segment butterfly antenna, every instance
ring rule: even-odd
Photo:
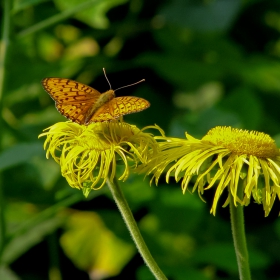
[[[103,71],[106,79],[110,87],[111,90],[112,88],[108,78],[107,77],[106,72],[104,67],[103,70]]]
[[[116,91],[120,89],[132,86],[140,83],[145,81],[145,79],[143,79],[135,83],[124,86],[121,87],[113,91]]]

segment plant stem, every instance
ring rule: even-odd
[[[9,43],[10,16],[10,6],[11,0],[4,0],[3,23],[3,27],[1,43],[0,50],[0,127],[3,126],[2,111],[3,106],[2,102],[2,98],[4,89],[5,69],[6,65],[7,51]],[[5,201],[3,189],[2,174],[0,174],[0,264],[4,250],[4,248],[6,241],[6,223],[4,213],[5,205]],[[0,137],[0,153],[2,150],[2,132]],[[3,127],[1,131],[3,132]]]
[[[3,93],[4,87],[5,69],[7,53],[7,49],[9,44],[9,39],[10,19],[10,0],[4,0],[3,22],[2,37],[1,41],[0,50],[0,102],[1,104]]]
[[[135,221],[132,213],[125,198],[121,189],[118,184],[117,180],[114,177],[114,183],[107,179],[107,183],[109,187],[115,201],[131,235],[133,240],[135,243],[144,261],[156,279],[163,280],[167,280],[166,276],[162,272],[153,258],[148,248],[145,243],[143,238]]]
[[[4,205],[4,196],[2,186],[2,185],[1,183],[0,190],[0,265],[2,262],[2,258],[4,250],[6,238],[6,227],[4,213],[5,206]],[[0,174],[0,178],[2,184],[2,175],[2,174]]]
[[[78,13],[79,12],[89,8],[93,6],[93,5],[97,5],[106,2],[103,0],[90,0],[86,2],[83,2],[73,8],[69,9],[66,10],[58,14],[48,18],[18,33],[17,38],[21,38],[31,34],[39,31],[57,23],[66,19]]]
[[[249,263],[249,258],[246,241],[244,219],[243,208],[244,207],[239,205],[235,206],[234,203],[234,199],[232,195],[230,195],[230,209],[231,225],[234,244],[235,252],[237,260],[238,267],[240,280],[250,280],[251,278]]]

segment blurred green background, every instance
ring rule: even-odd
[[[89,85],[102,92],[108,90],[108,84],[102,72],[103,66],[114,89],[146,78],[145,83],[118,91],[117,96],[133,95],[145,98],[150,101],[152,107],[142,112],[126,116],[124,120],[139,127],[156,124],[163,128],[168,136],[184,137],[185,130],[195,137],[203,137],[211,127],[225,125],[268,133],[280,144],[280,0],[175,0],[171,1],[127,0],[80,1],[4,0],[0,3],[1,33],[1,78],[4,59],[4,89],[1,101],[1,147],[0,160],[2,200],[1,205],[6,223],[0,226],[6,231],[7,238],[2,245],[3,256],[0,271],[0,279],[6,280],[116,279],[131,279],[148,280],[153,279],[136,250],[106,186],[85,199],[80,191],[69,187],[61,175],[59,166],[52,159],[46,160],[43,148],[44,139],[37,139],[43,129],[66,119],[57,112],[53,101],[43,89],[40,82],[44,77],[60,77],[73,79]],[[238,275],[231,234],[228,208],[221,208],[225,198],[221,198],[216,217],[209,214],[213,196],[213,190],[206,191],[204,204],[195,193],[182,195],[180,185],[173,182],[167,186],[163,178],[158,187],[149,185],[149,178],[134,175],[121,185],[151,252],[168,279],[183,280],[238,279]],[[280,240],[279,203],[277,199],[269,216],[265,219],[262,206],[252,202],[245,210],[246,228],[252,273],[252,279],[280,279]],[[7,53],[3,52],[8,32],[9,38]]]

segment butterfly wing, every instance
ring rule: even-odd
[[[82,106],[73,104],[70,104],[56,103],[56,107],[59,112],[68,119],[79,124],[85,124],[85,120],[88,109],[89,111],[90,105],[86,104]]]
[[[121,116],[141,111],[149,107],[150,103],[146,100],[142,98],[130,96],[127,96],[123,97],[118,97],[111,100],[100,108],[98,109],[89,122],[98,122],[109,121],[120,117]]]
[[[61,78],[46,78],[42,80],[42,84],[44,88],[49,94],[55,102],[56,107],[59,112],[67,118],[79,124],[83,124],[85,120],[86,113],[93,104],[97,102],[97,101],[100,96],[100,92],[88,86],[78,82],[72,80]]]

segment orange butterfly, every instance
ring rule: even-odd
[[[99,122],[110,121],[118,118],[124,115],[141,111],[149,107],[150,103],[146,100],[142,98],[130,96],[119,97],[115,97],[115,91],[111,89],[111,86],[106,75],[104,68],[103,69],[105,76],[110,86],[110,89],[102,94],[98,91],[91,87],[69,79],[61,78],[46,78],[41,81],[44,88],[49,94],[55,102],[56,107],[59,112],[67,118],[79,124],[87,125],[93,122]],[[138,82],[124,87],[127,87],[142,82],[143,80]]]

